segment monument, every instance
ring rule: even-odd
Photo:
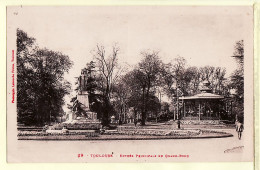
[[[88,77],[87,69],[85,69],[85,68],[81,70],[81,74],[79,78],[78,77],[79,90],[76,99],[73,103],[73,112],[69,113],[73,115],[69,116],[69,120],[67,121],[76,122],[99,122],[99,120],[97,118],[97,113],[93,112],[90,111],[89,101],[87,89],[87,81]]]
[[[45,131],[48,133],[71,133],[68,131],[73,130],[85,130],[86,133],[86,129],[91,135],[96,135],[94,131],[92,130],[99,130],[101,127],[101,123],[97,118],[97,113],[91,111],[90,108],[87,87],[88,74],[87,69],[83,69],[82,68],[80,77],[78,77],[78,84],[79,86],[78,93],[75,100],[73,101],[73,105],[71,110],[67,115],[67,121],[64,122],[59,124],[56,124],[51,127],[50,126],[48,130]],[[89,131],[87,130],[91,130],[91,132]]]

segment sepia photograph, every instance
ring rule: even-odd
[[[82,163],[97,162],[101,163],[148,162],[248,162],[254,161],[253,58],[253,6],[248,6],[7,6],[7,154],[7,161],[11,163]]]

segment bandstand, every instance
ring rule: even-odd
[[[203,84],[202,88],[200,89],[200,93],[193,96],[185,96],[179,97],[179,102],[181,102],[182,107],[179,107],[179,111],[180,119],[185,120],[221,120],[224,116],[224,114],[231,113],[232,111],[232,103],[228,102],[224,96],[212,93],[212,89],[208,86],[210,86],[210,83],[206,80]]]

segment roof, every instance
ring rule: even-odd
[[[211,93],[202,93],[192,96],[185,96],[178,98],[181,99],[185,100],[200,99],[224,99],[224,96],[219,95]]]

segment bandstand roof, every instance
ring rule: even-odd
[[[188,100],[203,99],[224,99],[224,96],[211,93],[202,93],[192,96],[184,96],[178,98],[184,100]]]

